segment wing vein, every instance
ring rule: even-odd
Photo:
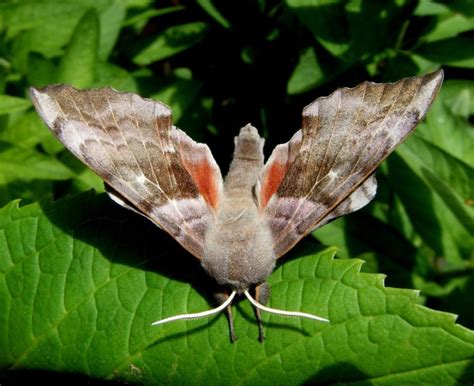
[[[71,92],[67,90],[64,90],[69,93],[69,96],[76,110],[81,117],[82,120],[86,126],[90,128],[90,126],[79,108]],[[111,161],[112,165],[114,165],[115,170],[118,175],[120,175],[120,174],[113,159],[110,155],[106,150],[106,149],[100,140],[97,136],[94,136],[94,138],[100,145],[104,150],[104,152]],[[60,109],[63,116],[66,120],[67,121],[64,111],[57,100],[55,98],[55,100],[57,104]],[[74,128],[74,130],[79,139],[83,142],[83,141],[82,137],[78,133],[76,128]],[[92,133],[94,133],[94,130],[91,130]]]
[[[159,142],[159,147],[161,151],[164,161],[165,166],[167,171],[167,175],[169,182],[169,183],[172,188],[172,189],[176,189],[176,185],[177,185],[175,176],[174,175],[171,171],[169,165],[169,160],[163,141],[162,134],[158,126],[157,120],[156,119],[154,120],[155,124],[155,128]],[[154,104],[153,107],[153,116],[156,117],[156,104]],[[167,198],[169,200],[168,195]]]
[[[393,126],[395,127],[399,125],[406,113],[409,107],[410,107],[412,103],[415,99],[419,91],[419,89],[414,95],[410,101],[405,107],[405,108],[403,112],[399,117],[396,124]],[[380,150],[384,148],[383,144],[384,145],[389,137],[388,133],[384,138],[384,142],[381,145],[377,150],[377,151],[367,163],[371,163],[374,159],[376,159],[378,154]],[[348,176],[346,180],[345,180],[334,189],[330,194],[332,194],[342,185],[347,181],[347,179],[354,175],[356,173],[352,173],[355,167],[355,165],[351,170],[351,174]],[[395,101],[391,107],[390,110],[396,103],[399,97],[401,92],[401,87]],[[377,132],[380,131],[382,124],[377,128]],[[383,124],[385,123],[385,119],[384,118]],[[367,147],[364,147],[364,151],[365,149]],[[373,138],[373,135],[370,137]]]
[[[129,149],[127,140],[126,139],[123,134],[121,129],[118,124],[115,114],[109,99],[107,95],[105,93],[105,98],[109,107],[110,112],[113,119],[116,127],[120,134],[127,148],[128,149]],[[143,173],[141,169],[140,164],[134,153],[130,151],[136,163],[137,168]],[[126,159],[122,156],[122,159],[127,163]],[[135,175],[137,175],[137,174],[134,170]],[[119,150],[118,153],[120,153]]]
[[[158,180],[149,155],[148,150],[146,146],[145,138],[143,137],[143,133],[141,129],[140,128],[137,118],[137,112],[135,108],[135,104],[131,100],[130,102],[130,106],[133,112],[132,116],[134,117],[134,122],[138,132],[140,133],[140,136],[144,149],[148,162],[150,169],[150,171],[154,178],[154,185],[157,186],[158,184]],[[153,184],[153,181],[149,181],[152,182]]]
[[[367,83],[365,83],[364,93],[361,99],[361,101],[358,107],[356,116],[355,117],[351,125],[351,127],[355,125],[358,122],[362,108],[367,92]],[[349,137],[349,135],[345,135],[347,136],[344,136],[344,141],[342,145],[339,149],[329,170],[331,170],[336,162],[342,150],[345,146]]]

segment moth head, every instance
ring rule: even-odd
[[[254,156],[257,155],[262,155],[262,162],[263,160],[263,153],[264,139],[260,137],[257,129],[249,123],[240,129],[239,135],[234,138],[235,149],[234,152],[234,159],[242,157],[247,157],[250,155]]]

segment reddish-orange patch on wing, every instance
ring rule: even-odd
[[[185,167],[189,173],[190,173],[196,184],[200,193],[202,194],[208,204],[215,209],[217,208],[218,204],[219,196],[218,187],[218,183],[216,179],[215,171],[207,159],[203,158],[200,162],[193,162],[195,163],[186,162]]]
[[[270,199],[276,192],[282,181],[285,176],[288,169],[288,164],[283,164],[275,160],[270,166],[269,170],[266,174],[261,186],[261,203],[260,208],[265,208],[267,204]]]

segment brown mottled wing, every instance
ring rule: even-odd
[[[110,186],[109,193],[119,203],[144,215],[175,238],[181,245],[198,258],[202,258],[204,237],[207,228],[214,220],[214,210],[218,205],[222,189],[222,177],[207,145],[196,143],[180,130],[172,126],[170,109],[164,104],[140,97],[131,93],[120,93],[110,88],[90,90],[78,90],[66,85],[54,85],[41,89],[31,89],[31,96],[36,108],[47,125],[64,145],[103,179]]]
[[[414,128],[427,112],[442,82],[443,72],[439,71],[422,77],[407,78],[395,83],[381,84],[365,82],[353,88],[339,89],[328,97],[319,98],[304,109],[302,128],[288,143],[277,146],[262,171],[259,188],[259,203],[272,232],[275,254],[279,258],[304,236],[329,220],[362,207],[374,197],[376,188],[375,178],[371,177],[377,167]]]

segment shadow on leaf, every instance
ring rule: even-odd
[[[305,382],[302,384],[307,385],[319,385],[340,384],[345,381],[349,383],[355,382],[359,382],[364,385],[372,385],[373,383],[369,381],[370,376],[360,370],[355,366],[346,362],[340,362],[327,367],[319,371]]]
[[[188,283],[212,304],[213,299],[211,294],[218,291],[218,286],[205,272],[201,267],[198,260],[188,253],[175,241],[163,231],[146,219],[120,207],[111,201],[106,194],[97,194],[91,191],[71,198],[62,199],[51,203],[41,203],[45,214],[52,223],[75,239],[80,240],[100,251],[104,258],[115,264],[123,265],[147,271],[152,271],[173,280]]]
[[[29,384],[33,384],[37,386],[63,385],[78,386],[86,385],[93,386],[115,386],[127,384],[128,385],[137,385],[140,383],[133,383],[129,381],[124,382],[107,380],[101,380],[93,378],[80,374],[37,370],[24,370],[20,371],[9,371],[0,376],[0,384],[11,386],[19,386]]]

